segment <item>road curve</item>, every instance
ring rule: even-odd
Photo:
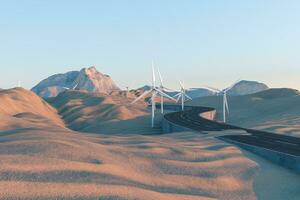
[[[185,111],[176,112],[172,112],[164,115],[164,119],[170,122],[186,128],[194,130],[201,133],[206,133],[202,131],[212,131],[235,130],[244,130],[249,134],[239,135],[232,135],[220,136],[219,138],[236,142],[259,147],[287,154],[294,156],[300,157],[300,138],[272,133],[264,131],[249,129],[244,128],[223,123],[207,119],[200,116],[200,114],[214,110],[213,108],[194,106],[187,106]]]

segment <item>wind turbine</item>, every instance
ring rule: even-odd
[[[160,91],[165,92],[165,91],[170,92],[174,92],[174,90],[169,89],[165,87],[164,88],[163,79],[160,72],[159,68],[157,68],[158,73],[160,82],[160,86],[159,87]],[[164,111],[164,95],[160,95],[161,103],[161,112],[163,115]],[[170,97],[167,97],[171,99],[175,101],[177,100],[169,96]]]
[[[75,90],[79,83],[78,81],[75,85],[76,86],[74,86],[71,88],[67,87],[63,87],[64,89],[69,90]]]
[[[213,90],[218,95],[222,95],[223,97],[223,122],[226,123],[226,115],[229,114],[230,111],[229,110],[227,95],[227,92],[231,89],[238,83],[241,82],[239,81],[241,80],[237,81],[233,84],[230,86],[222,90],[221,90],[217,88],[211,87],[206,87],[209,89]]]
[[[131,104],[133,104],[147,96],[147,95],[151,93],[152,94],[151,98],[152,114],[151,122],[152,128],[154,127],[155,113],[156,108],[156,104],[155,99],[157,95],[161,95],[160,96],[175,100],[175,99],[164,93],[160,88],[156,86],[156,79],[154,69],[154,64],[152,61],[152,84],[150,90],[145,91],[144,93],[134,100]]]
[[[180,92],[173,97],[176,98],[177,98],[176,101],[178,103],[180,99],[181,101],[182,112],[184,109],[184,104],[186,100],[186,98],[190,100],[192,100],[192,98],[188,95],[186,94],[186,90],[183,83],[180,81],[179,80],[180,88],[181,86],[180,91]]]

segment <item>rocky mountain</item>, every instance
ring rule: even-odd
[[[243,80],[239,82],[236,85],[228,91],[228,95],[233,96],[238,96],[252,94],[263,91],[269,89],[269,88],[266,84],[255,81],[251,81]]]
[[[255,81],[253,81],[243,80],[238,82],[235,86],[228,91],[227,94],[231,96],[238,96],[252,94],[263,91],[264,91],[270,88],[266,85],[266,84]],[[186,94],[190,96],[192,98],[196,98],[208,96],[213,96],[217,93],[207,88],[203,88],[199,87],[201,88],[186,89]],[[141,91],[150,90],[152,86],[146,85],[145,86],[138,88],[137,91]],[[177,94],[177,92],[167,92],[168,95],[173,96]]]
[[[40,96],[45,97],[50,97],[57,96],[60,92],[65,90],[64,87],[69,87],[67,88],[73,87],[74,82],[77,77],[79,74],[79,72],[77,71],[72,71],[62,74],[56,74],[51,76],[46,79],[45,79],[39,83],[34,87],[31,90]]]
[[[77,83],[77,87],[74,89],[83,89],[92,92],[109,94],[110,92],[120,90],[119,88],[114,82],[109,75],[103,74],[97,71],[96,67],[91,67],[87,69],[85,68],[81,70],[75,82]]]
[[[55,97],[60,93],[68,89],[81,90],[85,90],[89,92],[102,93],[107,94],[113,91],[119,91],[120,89],[108,75],[98,72],[95,67],[90,67],[88,68],[84,68],[79,71],[73,71],[62,74],[56,74],[51,76],[37,84],[32,90],[34,92],[40,96],[48,98],[49,97]]]

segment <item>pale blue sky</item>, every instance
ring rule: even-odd
[[[151,60],[154,59],[163,74],[166,84],[171,87],[177,87],[177,79],[184,80],[187,86],[194,87],[205,85],[224,87],[241,78],[262,81],[273,87],[291,87],[300,89],[300,1],[296,0],[189,0],[93,0],[78,1],[72,0],[30,0],[22,1],[10,0],[0,1],[0,88],[15,87],[20,79],[23,87],[30,88],[43,79],[55,73],[64,72],[92,65],[96,65],[99,71],[109,74],[122,87],[127,86],[134,87],[146,84],[150,81]]]

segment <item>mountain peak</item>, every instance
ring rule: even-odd
[[[261,83],[257,81],[241,80],[232,88],[228,91],[228,94],[232,96],[246,95],[255,93],[263,91],[269,89],[269,88],[266,84],[262,83]]]
[[[92,66],[88,68],[83,68],[79,73],[78,78],[74,81],[78,84],[77,85],[76,89],[84,89],[88,91],[93,92],[105,93],[107,94],[113,91],[120,90],[119,88],[108,75],[103,74],[98,71],[95,66]]]
[[[81,90],[85,90],[89,92],[103,93],[108,94],[113,91],[120,90],[118,87],[110,77],[110,76],[101,73],[97,70],[95,66],[90,67],[81,69],[80,71],[75,71],[69,72],[62,74],[56,74],[42,81],[31,90],[43,97],[54,97],[68,88],[72,89]]]
[[[94,74],[98,74],[101,72],[98,72],[95,66],[91,66],[91,67],[81,69],[84,70],[86,74],[92,74],[90,75]]]

